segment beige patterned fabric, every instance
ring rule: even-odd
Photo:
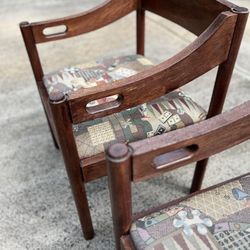
[[[47,91],[51,99],[57,99],[57,96],[61,97],[61,93],[66,94],[84,88],[88,88],[95,87],[101,84],[109,84],[113,82],[136,74],[141,71],[153,66],[152,62],[146,58],[140,55],[128,55],[130,56],[125,56],[106,58],[101,59],[96,61],[78,65],[65,68],[61,70],[49,74],[44,77],[44,83],[47,89]],[[98,104],[97,102],[93,102],[88,106],[93,106]],[[100,101],[105,101],[105,99]]]
[[[209,215],[209,216],[214,218],[217,220],[222,219],[222,218],[234,213],[244,208],[244,203],[242,203],[242,201],[234,199],[233,194],[231,191],[234,188],[242,188],[240,183],[238,182],[240,181],[234,181],[236,182],[231,182],[213,190],[203,193],[188,200],[184,202],[182,202],[182,204],[195,208],[199,208],[200,211],[205,214]]]
[[[224,250],[229,249],[239,250],[243,249],[247,250],[250,249],[250,174],[236,180],[220,186],[208,191],[193,196],[181,202],[139,219],[133,223],[130,230],[130,234],[135,246],[139,250],[145,249],[158,250],[177,250],[181,249],[190,250],[220,249]]]
[[[79,155],[82,158],[90,157],[103,152],[110,144],[117,142],[131,142],[162,134],[166,132],[187,126],[205,119],[206,115],[205,111],[189,97],[185,95],[182,91],[177,90],[168,94],[149,103],[138,106],[121,112],[116,114],[75,125],[74,128],[74,133]]]
[[[78,124],[73,127],[78,153],[80,158],[87,158],[104,152],[109,145],[116,142],[130,142],[162,134],[169,131],[187,126],[205,119],[206,113],[203,108],[197,104],[180,90],[176,90],[166,95],[151,102],[140,105],[113,115]],[[66,68],[57,72],[45,76],[44,81],[46,88],[51,99],[60,97],[62,93],[65,94],[84,88],[89,88],[97,86],[101,84],[109,84],[115,81],[134,75],[141,71],[152,67],[152,62],[148,59],[139,55],[107,58],[98,61]],[[117,99],[116,95],[88,103],[87,107],[91,107]]]

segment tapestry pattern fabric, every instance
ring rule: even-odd
[[[177,90],[168,94],[153,101],[112,115],[75,125],[74,130],[75,138],[80,158],[86,158],[104,152],[111,144],[119,142],[131,142],[155,136],[173,130],[184,127],[203,120],[206,118],[206,112],[189,97],[185,95],[182,91]]]
[[[79,156],[81,159],[93,156],[104,152],[107,147],[113,143],[120,142],[132,142],[154,136],[204,120],[206,116],[205,110],[179,89],[148,103],[143,104],[106,117],[84,122],[73,126],[74,133]],[[131,55],[129,56],[115,57],[102,59],[98,61],[66,68],[45,76],[44,81],[46,88],[51,99],[57,99],[64,94],[68,94],[83,88],[89,88],[98,86],[102,84],[110,84],[116,81],[136,74],[153,66],[153,63],[148,59],[140,55]],[[109,97],[104,98],[93,101],[86,105],[90,108],[108,102],[116,100],[118,96],[114,95]]]
[[[193,196],[179,203],[147,216],[139,219],[132,224],[130,231],[131,237],[137,249],[168,250],[177,250],[182,249],[189,250],[198,249],[202,250],[209,249],[233,249],[235,250],[250,249],[250,174],[239,179],[217,187],[213,189]]]

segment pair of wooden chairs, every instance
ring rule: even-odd
[[[51,132],[55,145],[62,153],[79,216],[85,239],[91,239],[94,234],[85,187],[86,183],[106,175],[105,156],[104,151],[112,144],[118,142],[128,143],[151,137],[195,123],[219,114],[222,110],[247,18],[248,11],[224,0],[153,0],[108,0],[99,6],[89,11],[69,17],[36,23],[22,22],[20,27]],[[72,37],[101,28],[136,10],[137,55],[108,58],[86,64],[68,67],[53,73],[44,74],[40,60],[37,44],[49,42]],[[147,10],[180,25],[196,35],[197,39],[176,55],[160,64],[155,66],[144,56],[145,16]],[[208,113],[181,91],[177,89],[187,83],[212,69],[218,66],[217,76]],[[195,191],[200,188],[208,159],[201,159],[197,164],[191,191]],[[168,169],[183,166],[184,161]],[[53,28],[59,28],[59,32],[53,33]],[[189,151],[196,151],[192,146]]]
[[[250,139],[250,100],[229,112],[224,113],[194,125],[156,137],[130,143],[127,145],[118,143],[110,147],[107,153],[108,171],[113,220],[117,249],[150,249],[154,250],[175,249],[249,249],[250,245],[250,172],[237,178],[217,185],[153,209],[132,215],[131,183],[157,175],[169,170],[169,166],[176,167],[203,159]],[[236,168],[240,166],[231,166]]]

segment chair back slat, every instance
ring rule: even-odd
[[[154,67],[137,74],[126,79],[120,80],[110,84],[103,84],[98,86],[98,88],[80,89],[79,91],[70,93],[68,100],[71,112],[73,123],[77,123],[109,115],[131,107],[133,107],[152,100],[180,87],[215,67],[219,65],[227,59],[237,18],[237,15],[230,12],[225,12],[220,14],[212,24],[192,43],[178,54],[166,61]],[[85,108],[89,102],[113,95],[119,95],[119,101],[104,107],[99,107],[97,112],[90,112]]]
[[[132,150],[132,174],[133,181],[137,181],[151,177],[173,169],[182,165],[185,165],[208,157],[240,143],[246,140],[250,139],[250,100],[231,111],[199,123],[158,136],[140,141],[131,143],[129,145]]]
[[[142,1],[142,8],[149,11],[159,15],[180,25],[195,34],[200,35],[209,25],[216,17],[221,12],[229,10],[235,6],[235,5],[225,1],[205,0],[167,0],[169,1],[163,0],[149,0],[147,1]]]
[[[42,43],[62,39],[75,36],[95,30],[105,26],[117,20],[133,11],[137,9],[137,0],[108,0],[100,5],[88,11],[75,15],[68,17],[51,20],[43,22],[37,22],[31,24],[34,37],[36,43]],[[64,28],[61,31],[46,35],[46,30],[60,27]]]

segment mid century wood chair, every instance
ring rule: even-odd
[[[139,214],[132,217],[131,182],[145,179],[164,172],[181,165],[203,159],[240,143],[250,138],[250,101],[244,104],[229,112],[224,113],[197,124],[159,136],[127,144],[114,144],[108,149],[107,156],[108,171],[113,220],[117,249],[151,249],[155,250],[170,249],[249,249],[250,243],[250,173],[230,181],[188,196]]]
[[[221,112],[236,59],[248,13],[246,9],[238,7],[224,0],[156,0],[152,1],[136,0],[109,0],[91,10],[80,14],[59,19],[35,23],[23,22],[20,27],[41,98],[56,147],[61,149],[78,211],[83,232],[86,239],[93,238],[93,229],[84,184],[88,182],[106,175],[104,150],[111,143],[118,142],[133,141],[156,135],[203,120],[206,114],[202,108],[180,91],[173,91],[217,66],[219,67],[211,102],[207,117],[215,115]],[[79,65],[65,68],[53,73],[44,74],[38,53],[37,44],[68,38],[98,29],[113,22],[133,11],[137,12],[137,55],[105,59],[86,65]],[[186,48],[168,60],[154,67],[149,60],[144,57],[144,37],[145,11],[153,12],[182,26],[196,35],[197,39]],[[195,174],[197,182],[193,184],[191,191],[199,189],[201,184],[207,160],[200,161]],[[59,26],[66,28],[61,33],[48,33],[50,28],[55,28]]]

